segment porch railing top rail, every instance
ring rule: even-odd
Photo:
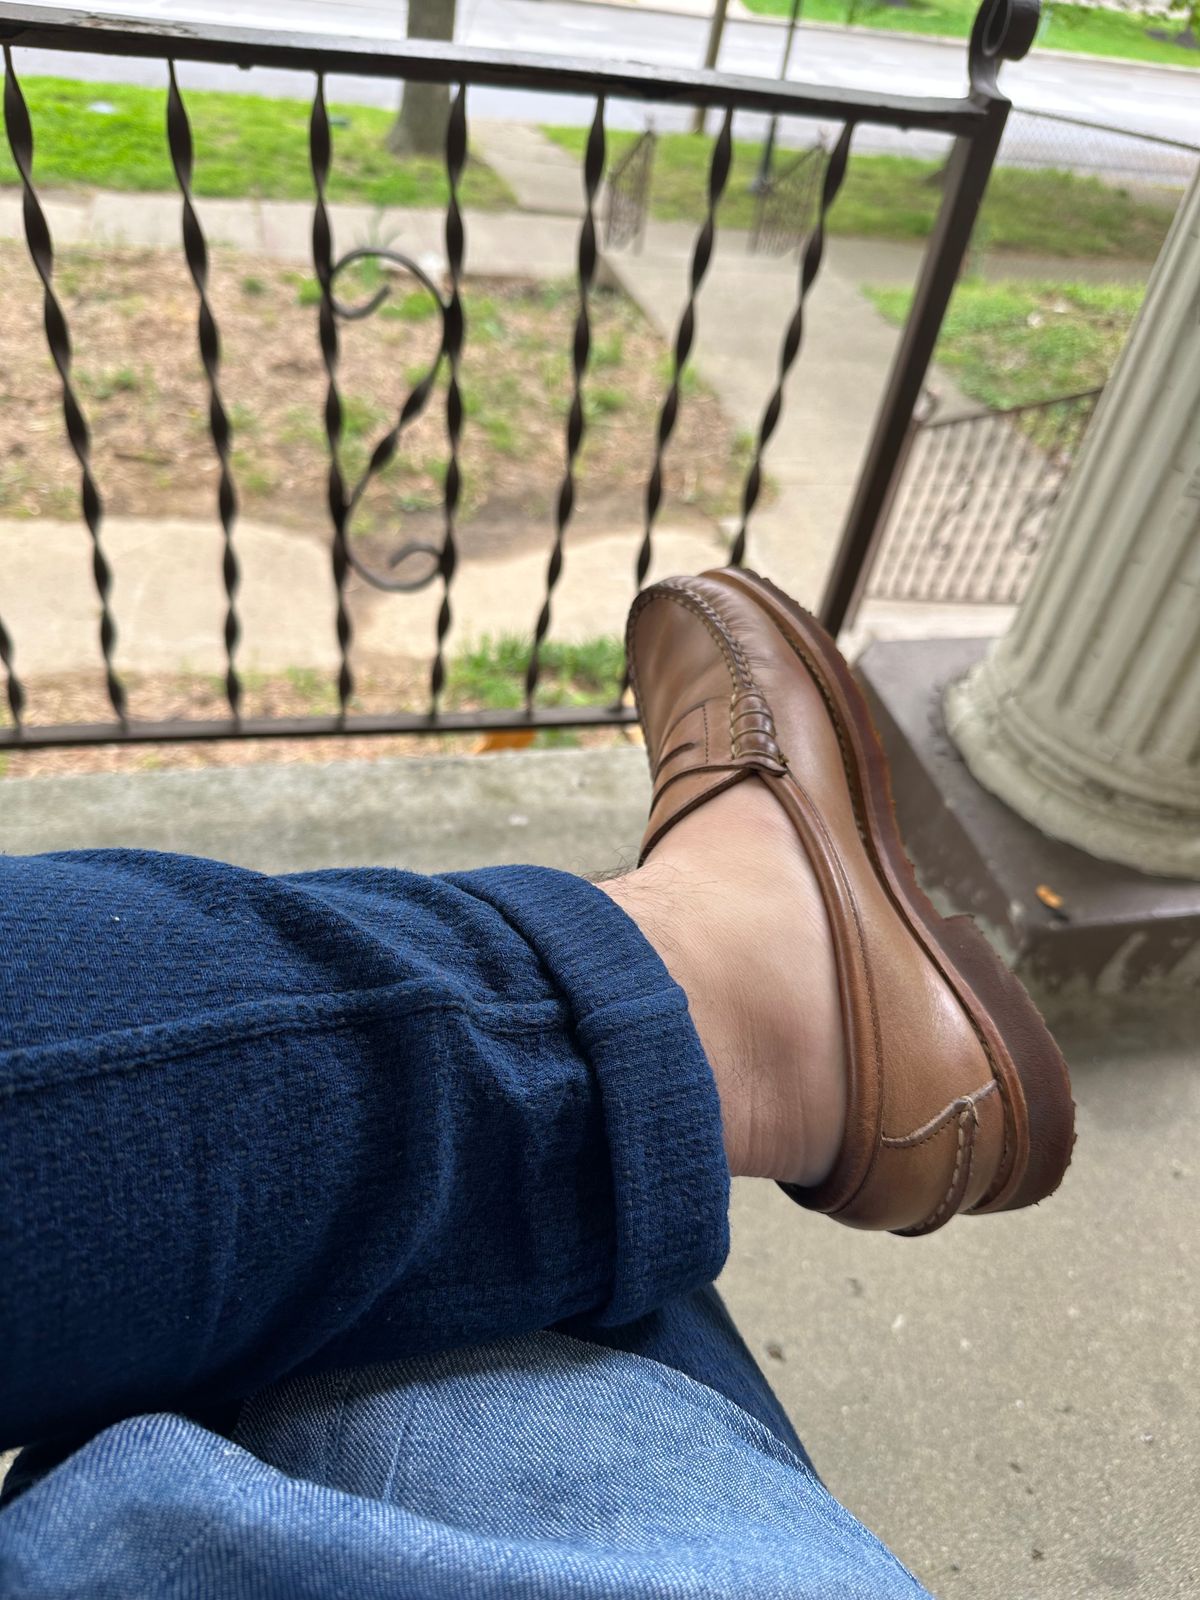
[[[606,62],[545,54],[517,53],[432,41],[402,39],[396,42],[211,23],[174,22],[164,17],[113,16],[35,4],[7,3],[0,6],[0,40],[13,45],[147,58],[298,69],[425,82],[474,85],[648,101],[776,115],[794,115],[970,135],[986,120],[987,106],[976,96],[932,97],[769,80],[709,71]],[[994,9],[1008,10],[1020,0],[998,0]]]

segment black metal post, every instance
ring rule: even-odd
[[[525,703],[512,708],[427,712],[403,711],[386,714],[322,715],[292,718],[272,717],[211,720],[129,721],[125,723],[43,725],[27,723],[17,728],[0,727],[0,750],[68,748],[102,743],[128,745],[256,738],[309,738],[408,734],[525,731],[532,722]],[[551,728],[600,728],[636,724],[638,711],[632,706],[539,706],[535,726]]]
[[[941,207],[924,259],[910,314],[903,331],[863,467],[818,613],[823,625],[836,636],[857,606],[900,465],[910,424],[928,370],[944,315],[960,272],[1010,108],[1008,101],[997,97],[986,105],[986,121],[974,138],[957,138],[947,164]]]
[[[770,120],[758,170],[751,186],[751,193],[762,194],[768,190],[779,119],[777,115],[773,115]],[[779,76],[781,82],[786,81],[802,0],[792,0],[784,51]]]
[[[726,21],[729,0],[714,0],[714,9],[706,49],[704,64],[705,70],[715,70]],[[691,131],[695,134],[702,134],[705,130],[706,108],[698,104],[694,113]]]

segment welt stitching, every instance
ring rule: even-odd
[[[973,1106],[959,1118],[959,1133],[956,1159],[949,1187],[939,1206],[923,1223],[919,1225],[921,1229],[931,1228],[950,1204],[958,1184],[958,1180],[964,1159],[969,1149],[973,1148],[976,1120]],[[972,1130],[968,1139],[967,1131],[968,1124]]]
[[[825,683],[818,663],[794,632],[789,630],[784,636],[807,670],[824,702],[834,729],[848,783],[852,808],[860,837],[869,845],[865,819],[861,814],[855,793],[851,758],[835,703]],[[1008,1097],[989,1042],[970,1009],[963,1001],[954,983],[950,981],[943,964],[944,958],[939,951],[926,951],[935,968],[947,983],[993,1071],[993,1077],[1000,1090],[1002,1100],[1007,1103]],[[1009,1117],[1005,1115],[1001,1167],[1006,1163],[1010,1146]]]

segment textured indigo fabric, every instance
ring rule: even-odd
[[[633,924],[597,889],[568,875],[523,867],[426,878],[385,870],[268,877],[192,858],[105,850],[0,862],[0,1444],[40,1444],[44,1472],[0,1513],[0,1593],[9,1596],[506,1596],[877,1595],[918,1593],[911,1579],[823,1489],[708,1284],[725,1258],[728,1185],[715,1088],[681,993]]]
[[[727,1186],[715,1087],[680,992],[633,924],[595,887],[569,875],[515,867],[439,879],[380,870],[272,878],[189,857],[105,851],[0,862],[2,925],[0,1220],[4,1267],[0,1320],[0,1446],[101,1424],[151,1409],[196,1409],[250,1393],[294,1372],[370,1362],[533,1331],[584,1312],[604,1324],[630,1321],[717,1274],[727,1249]]]

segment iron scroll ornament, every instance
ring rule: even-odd
[[[410,274],[435,303],[441,326],[441,339],[430,364],[408,394],[391,429],[378,440],[361,475],[348,494],[345,505],[346,530],[370,482],[391,464],[404,431],[423,413],[434,390],[448,344],[448,320],[452,309],[428,274],[407,255],[383,246],[363,246],[351,250],[336,261],[329,273],[329,299],[334,315],[342,322],[360,321],[372,315],[390,297],[391,287],[382,284],[368,300],[358,305],[346,305],[332,291],[339,274],[356,262],[370,259],[386,262]],[[427,587],[438,577],[442,552],[439,546],[423,541],[407,541],[386,559],[391,574],[380,573],[361,559],[347,539],[346,558],[351,568],[365,581],[386,592],[413,593]],[[429,571],[417,578],[396,577],[394,570],[420,555],[430,559]]]
[[[1041,19],[1041,0],[984,0],[974,20],[969,45],[969,80],[972,97],[999,98],[998,75],[1002,62],[1023,60],[1033,45]]]

